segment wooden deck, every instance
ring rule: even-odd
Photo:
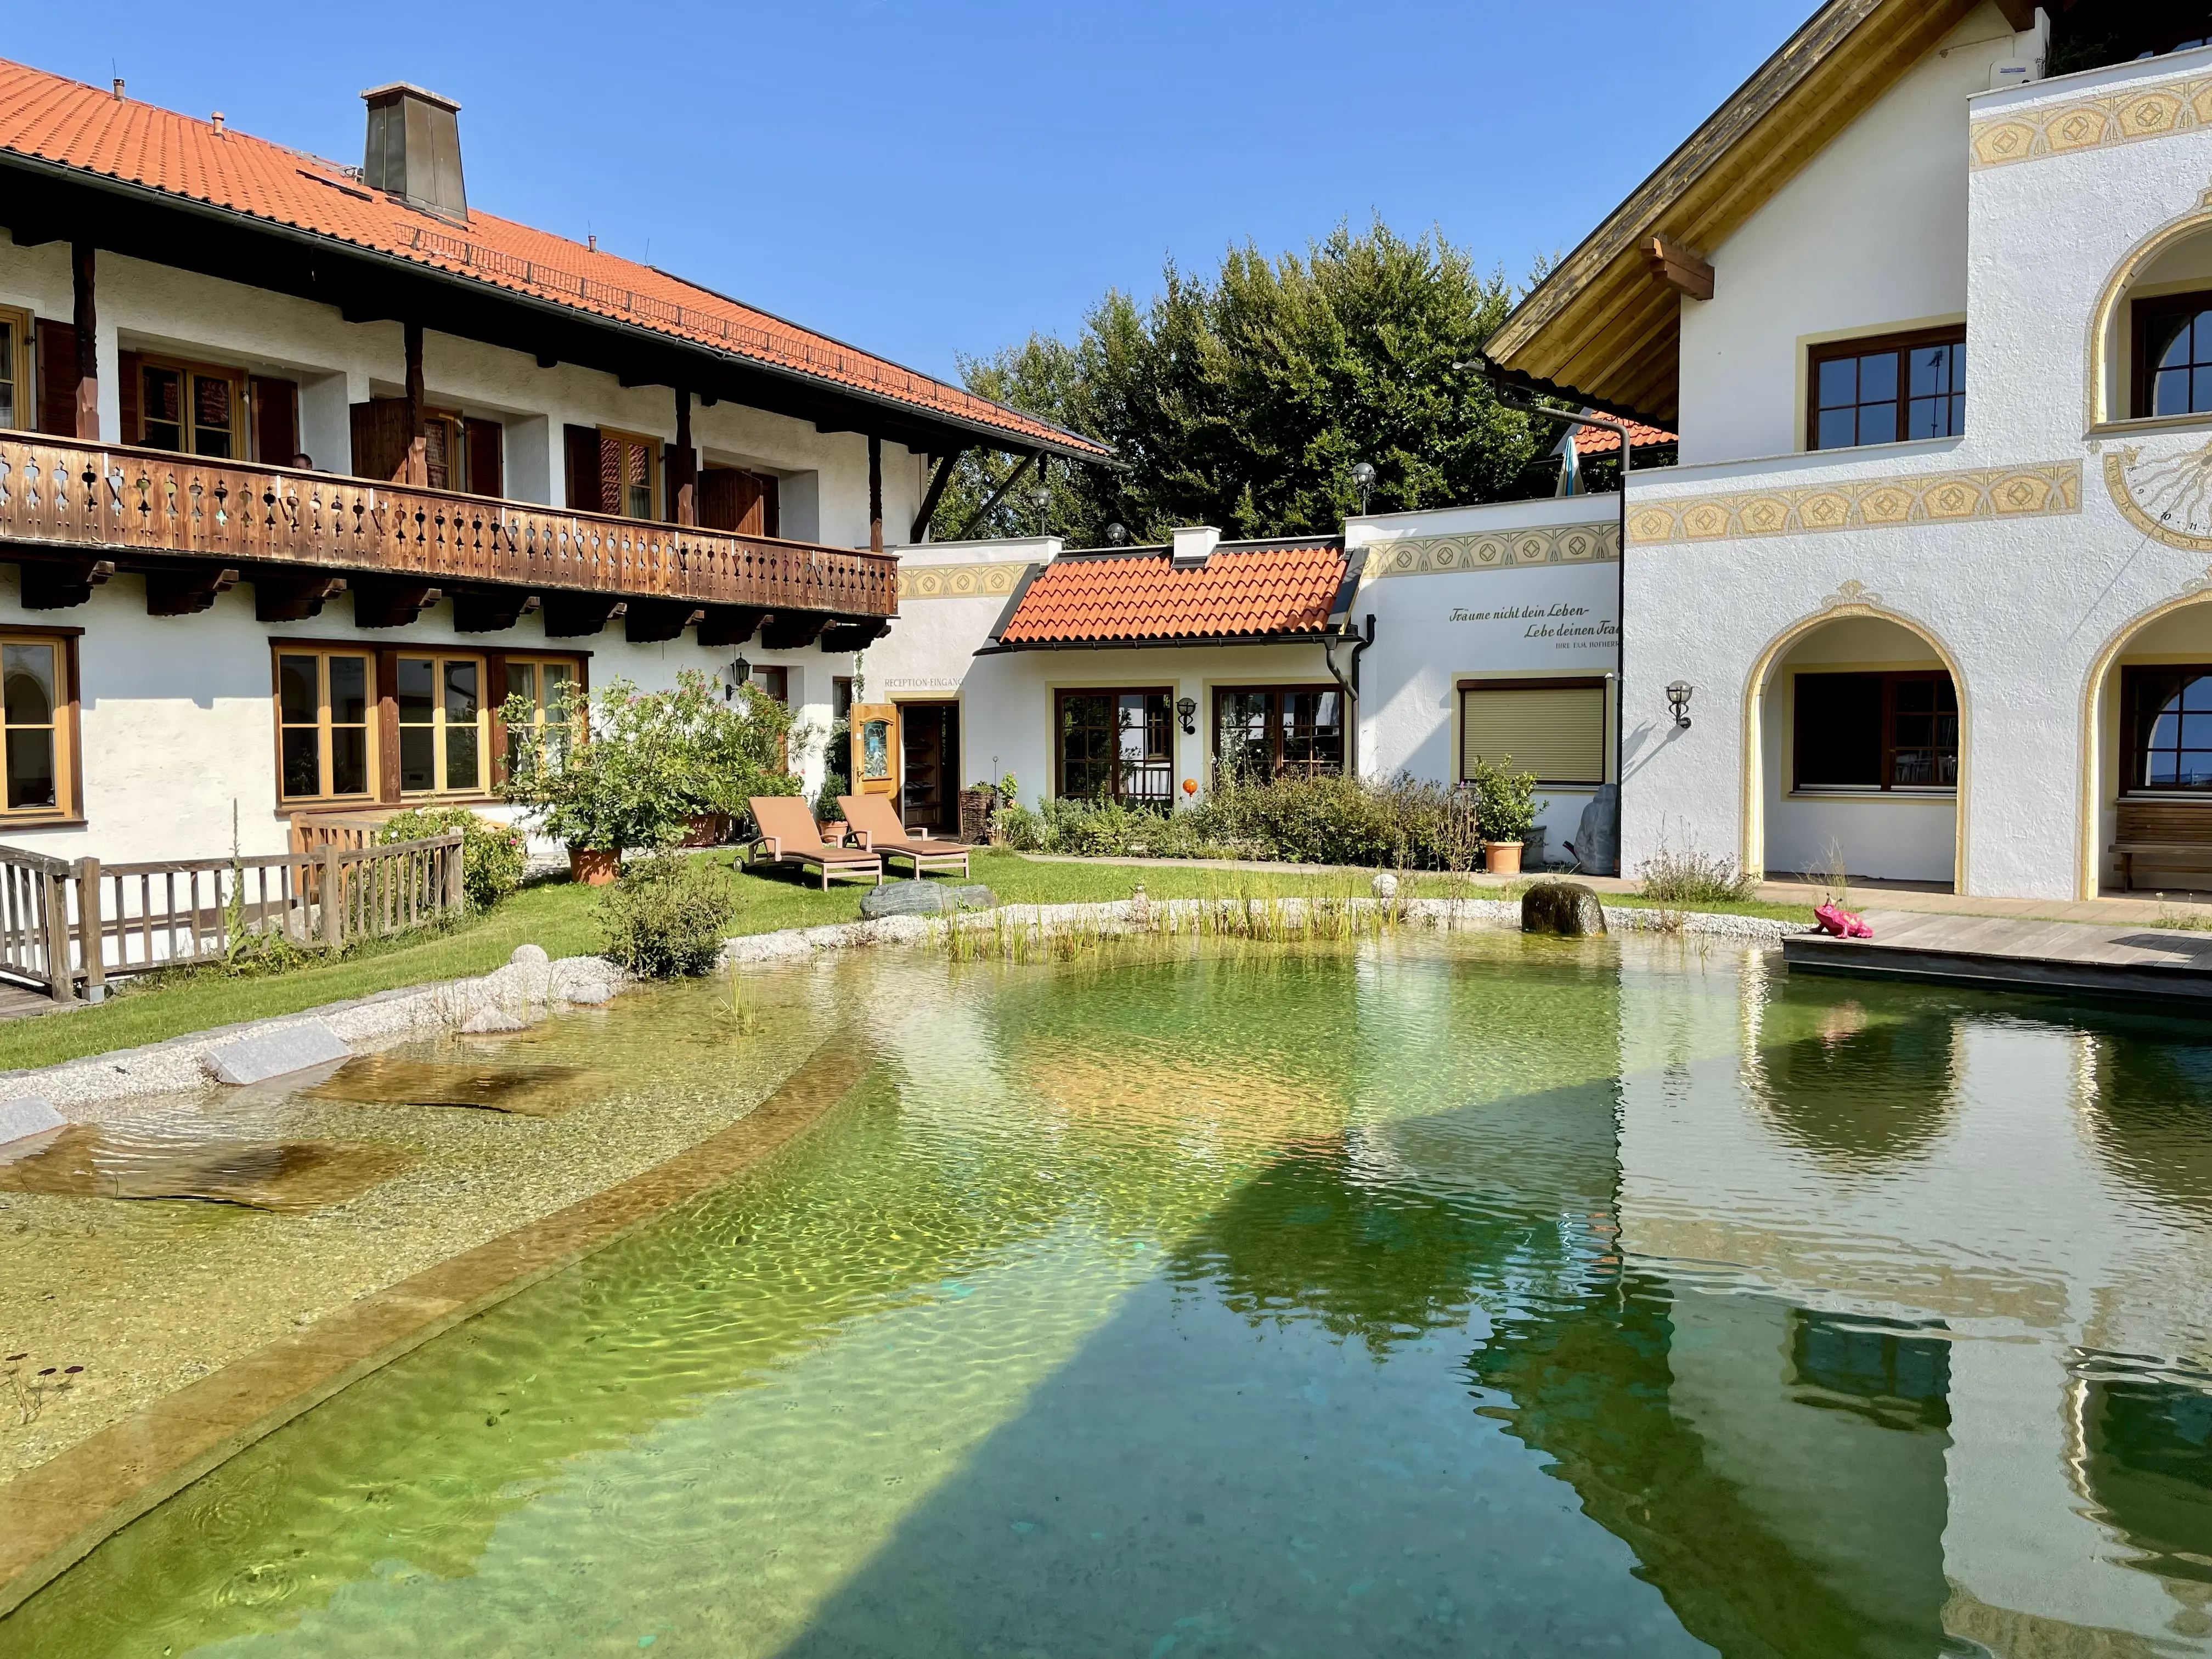
[[[1875,937],[1846,941],[1815,933],[1784,940],[1784,958],[1790,971],[1909,980],[2013,990],[2212,1003],[2212,933],[2148,927],[1873,909],[1864,913]]]

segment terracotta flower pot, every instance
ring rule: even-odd
[[[1507,842],[1484,842],[1486,867],[1491,873],[1499,875],[1513,875],[1520,873],[1523,843],[1516,841]]]
[[[618,878],[622,857],[617,850],[572,848],[569,854],[572,881],[594,886],[611,884]]]
[[[707,848],[719,846],[726,837],[726,820],[721,813],[695,814],[688,819],[686,835],[680,844],[685,848]]]
[[[821,829],[825,842],[831,845],[842,845],[849,830],[849,825],[846,821],[832,820],[823,823]]]

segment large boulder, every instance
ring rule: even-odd
[[[1601,787],[1583,809],[1573,839],[1567,845],[1581,873],[1595,875],[1617,875],[1622,873],[1620,867],[1620,795],[1617,785],[1608,784]]]
[[[1544,880],[1528,888],[1522,899],[1522,932],[1572,937],[1602,934],[1607,931],[1599,897],[1593,890],[1579,883]]]
[[[995,908],[996,901],[988,886],[978,884],[956,886],[918,878],[882,883],[865,894],[860,908],[863,917],[871,920],[899,915],[938,915],[963,909]]]

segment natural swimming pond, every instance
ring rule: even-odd
[[[115,1537],[0,1625],[0,1655],[1166,1656],[1540,1655],[2116,1656],[2212,1650],[2212,1040],[2200,1020],[1970,994],[1788,978],[1771,954],[1666,940],[1559,942],[1486,934],[956,965],[915,951],[823,963],[757,982],[763,1020],[812,1023],[867,1057],[860,1083],[803,1137],[756,1169],[417,1349],[230,1461]],[[727,981],[631,994],[589,1027],[590,1064],[708,1093],[757,1069],[763,1050],[733,1039],[724,1085],[710,1018]]]

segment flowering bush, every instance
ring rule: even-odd
[[[692,819],[709,813],[744,818],[749,796],[799,793],[787,757],[798,735],[787,710],[750,684],[739,686],[736,699],[724,700],[704,674],[684,670],[672,690],[642,693],[628,680],[612,680],[587,696],[563,686],[539,722],[528,700],[511,697],[502,712],[510,736],[509,767],[501,793],[523,805],[545,834],[573,849],[620,850],[671,846],[682,840]]]
[[[394,814],[382,824],[377,837],[382,845],[428,838],[458,828],[463,832],[463,882],[467,904],[471,910],[488,909],[519,885],[526,859],[524,836],[512,825],[495,821],[464,806],[410,809]]]

